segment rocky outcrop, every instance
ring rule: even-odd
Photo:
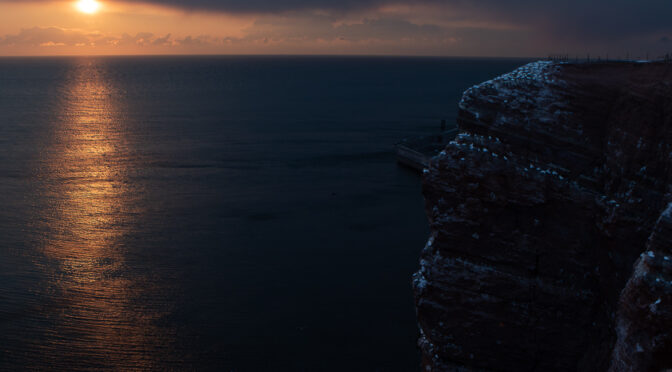
[[[428,371],[464,370],[531,371],[659,370],[672,367],[672,251],[671,213],[672,191],[672,63],[620,63],[580,64],[537,62],[467,90],[459,106],[458,135],[430,164],[424,175],[424,195],[432,233],[421,255],[420,270],[413,276],[424,370]]]
[[[647,249],[636,262],[633,273],[621,295],[617,323],[617,342],[615,346],[611,368],[612,371],[659,371],[672,365],[672,244],[672,202],[659,218],[653,233],[649,239]]]

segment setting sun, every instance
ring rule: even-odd
[[[82,0],[78,1],[77,6],[78,10],[84,13],[91,14],[93,14],[97,12],[100,8],[100,4],[98,1],[94,0]]]

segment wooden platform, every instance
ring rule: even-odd
[[[430,159],[435,156],[444,149],[447,144],[454,139],[458,132],[457,128],[445,131],[433,136],[429,136],[405,139],[395,145],[395,154],[398,163],[413,169],[419,172],[428,167]]]

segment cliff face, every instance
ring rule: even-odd
[[[672,367],[672,203],[672,64],[646,63],[565,64],[537,62],[467,90],[460,104],[457,138],[431,163],[424,176],[424,191],[431,230],[414,283],[424,365],[427,371],[466,370],[550,371],[555,370],[656,370]]]

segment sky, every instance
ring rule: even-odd
[[[342,0],[162,0],[130,1],[98,0],[98,10],[91,14],[81,11],[76,0],[0,0],[0,55],[10,56],[25,55],[232,54],[399,55],[513,57],[542,57],[552,54],[567,54],[571,56],[656,58],[672,51],[672,0]]]

